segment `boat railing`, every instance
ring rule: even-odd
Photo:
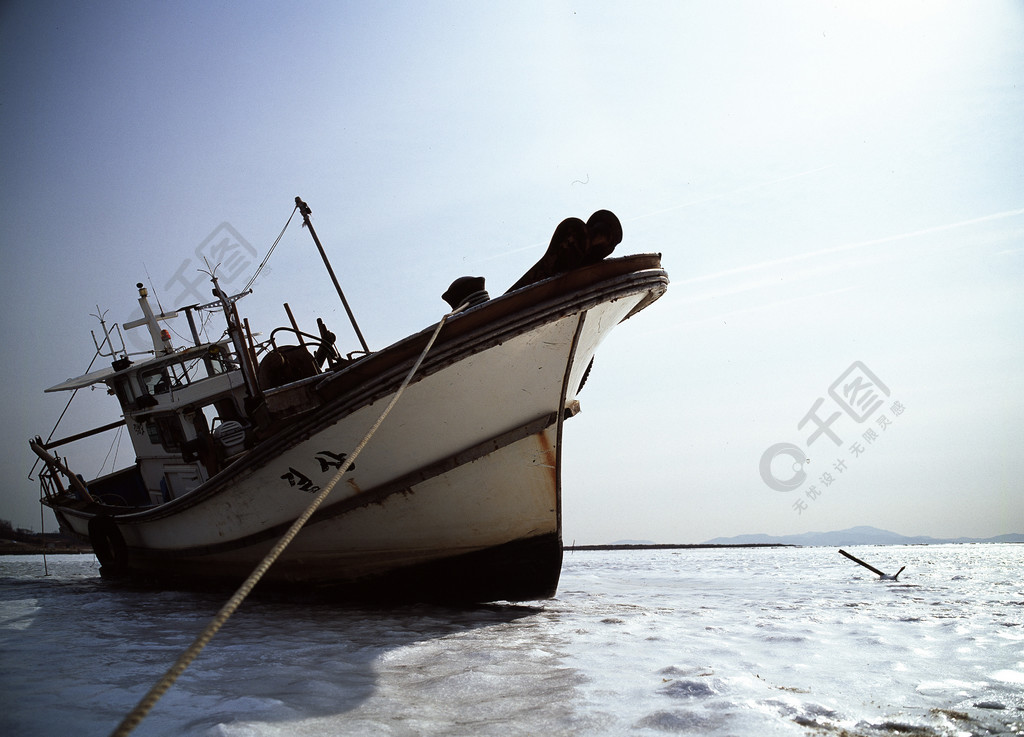
[[[47,501],[53,502],[60,498],[69,495],[61,482],[58,474],[53,471],[49,466],[45,465],[38,474],[40,486],[41,497]]]

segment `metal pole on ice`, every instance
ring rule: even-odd
[[[891,576],[884,573],[878,569],[841,549],[838,552],[842,555],[864,567],[871,571],[883,579],[895,581],[905,568],[905,566],[901,567],[897,573]]]

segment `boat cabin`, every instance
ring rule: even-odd
[[[307,335],[317,346],[316,355],[309,352],[297,327],[275,329],[268,344],[258,347],[266,352],[257,372],[254,347],[243,338],[233,300],[215,288],[219,301],[197,309],[222,307],[228,324],[228,337],[214,342],[201,343],[195,330],[196,345],[175,350],[168,331],[159,329],[158,320],[174,317],[178,313],[155,315],[148,303],[146,290],[140,283],[139,292],[144,318],[124,325],[128,328],[147,327],[153,340],[153,357],[136,363],[122,349],[109,367],[63,382],[45,391],[72,390],[103,383],[120,404],[123,421],[60,441],[38,445],[44,450],[124,425],[136,454],[136,464],[88,482],[72,483],[72,491],[84,501],[139,508],[165,503],[194,490],[254,445],[259,423],[267,424],[267,405],[272,397],[278,404],[297,403],[292,395],[304,395],[307,389],[299,384],[318,375],[325,360],[334,366],[343,361],[333,347],[334,336],[318,321],[321,337]],[[276,345],[274,334],[283,330],[299,338],[301,346]],[[275,419],[280,419],[286,412],[278,411]]]

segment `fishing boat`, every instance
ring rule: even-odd
[[[319,318],[316,331],[301,331],[286,304],[289,323],[260,341],[239,313],[239,295],[227,295],[212,272],[212,302],[178,309],[193,327],[193,344],[176,348],[161,322],[175,315],[153,312],[145,285],[137,284],[143,317],[119,327],[148,330],[153,346],[143,359],[113,350],[111,365],[46,389],[53,393],[104,384],[119,404],[122,420],[58,440],[31,439],[30,446],[42,461],[41,503],[53,510],[62,531],[91,544],[105,576],[184,587],[237,583],[247,576],[331,479],[330,494],[264,576],[260,586],[293,586],[309,592],[388,600],[521,601],[554,596],[562,560],[561,458],[564,423],[580,411],[578,398],[599,345],[614,327],[657,301],[669,284],[658,253],[610,258],[623,233],[617,217],[601,210],[585,222],[572,217],[559,225],[544,256],[503,295],[491,298],[482,277],[458,277],[442,296],[452,309],[444,320],[381,350],[339,354],[335,336]],[[62,447],[123,426],[135,450],[134,464],[87,481],[59,454]],[[221,339],[201,341],[193,316],[205,311],[224,319]],[[330,269],[304,202],[295,203]],[[385,406],[393,408],[367,443],[364,439]],[[104,322],[103,346],[114,341]]]

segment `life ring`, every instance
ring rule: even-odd
[[[113,519],[106,516],[97,516],[90,520],[88,527],[89,539],[94,552],[101,565],[101,573],[114,576],[125,575],[128,571],[128,550],[123,536]]]

